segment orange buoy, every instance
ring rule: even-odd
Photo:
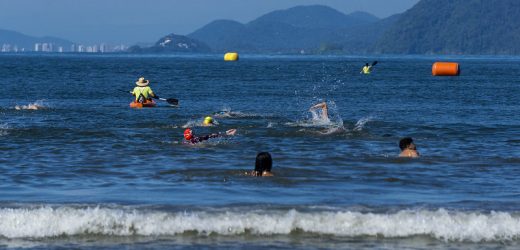
[[[460,73],[459,63],[449,62],[435,62],[432,67],[432,75],[435,76],[458,76]]]

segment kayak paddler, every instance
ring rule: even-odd
[[[145,79],[144,77],[140,77],[136,83],[137,86],[133,89],[132,94],[135,98],[134,102],[142,103],[153,102],[151,98],[158,99],[160,98],[152,91],[152,89],[148,86],[150,81]]]
[[[372,62],[372,64],[366,63],[364,67],[362,69],[360,73],[363,74],[370,74],[372,69],[378,62],[379,61],[376,61]]]
[[[361,73],[365,74],[369,74],[371,73],[371,69],[372,65],[371,67],[367,62],[364,67],[362,69]]]

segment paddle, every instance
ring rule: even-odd
[[[178,99],[172,98],[158,98],[159,100],[168,102],[171,105],[178,105],[179,103]]]
[[[375,62],[372,62],[371,66],[373,67],[374,66],[379,62],[377,61],[373,61]]]

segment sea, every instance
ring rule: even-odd
[[[520,249],[520,57],[458,56],[368,56],[242,55],[238,62],[224,62],[221,54],[198,55],[56,54],[1,54],[0,60],[0,248],[13,249]],[[139,77],[149,78],[151,88],[160,98],[177,98],[177,107],[158,99],[156,108],[131,109],[128,105],[134,98],[129,94]],[[246,174],[254,168],[256,154],[268,151],[272,156],[274,177],[253,177]],[[199,144],[184,143],[183,132],[187,127],[200,136],[237,128],[235,136],[215,138]],[[435,78],[430,71],[435,61],[459,62],[461,76]],[[399,158],[399,139],[412,136],[421,157],[415,159]],[[327,102],[330,119],[324,119],[308,108],[320,102]],[[362,65],[378,61],[370,75],[360,75]],[[216,126],[201,126],[205,116],[213,116]]]

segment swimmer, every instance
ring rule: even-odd
[[[255,169],[249,173],[245,173],[248,175],[260,177],[268,177],[273,176],[275,175],[271,172],[272,166],[272,159],[271,155],[267,152],[262,152],[257,154],[255,164]]]
[[[398,157],[402,157],[415,158],[419,157],[419,153],[417,151],[416,146],[413,142],[413,139],[410,137],[406,137],[402,139],[401,139],[399,143],[399,146],[401,150],[401,152]]]
[[[208,117],[205,117],[203,122],[203,126],[214,126],[215,124],[213,118],[210,116],[206,116]]]
[[[211,138],[215,138],[227,136],[231,136],[235,135],[236,131],[236,129],[231,129],[226,131],[225,134],[219,133],[215,133],[203,136],[194,136],[193,133],[192,129],[188,128],[184,131],[184,134],[185,142],[188,143],[194,144],[211,139]]]
[[[328,112],[328,108],[326,102],[322,102],[322,103],[317,104],[313,106],[308,110],[311,112],[315,111],[313,110],[321,109],[321,120],[329,121]]]
[[[14,107],[16,111],[17,110],[35,110],[46,109],[46,107],[40,102],[36,102],[26,105],[17,105]]]

